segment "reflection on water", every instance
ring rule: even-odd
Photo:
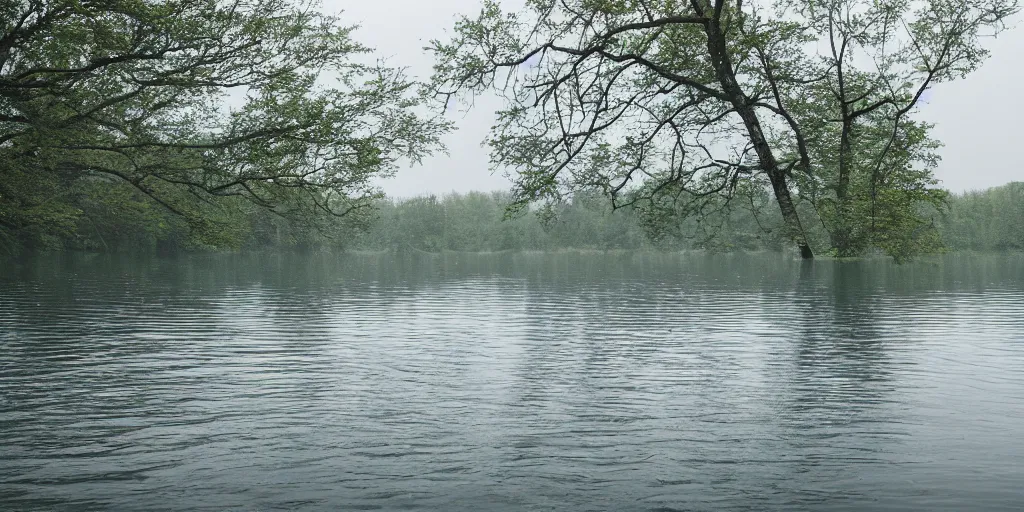
[[[1024,257],[951,257],[899,267],[883,262],[806,264],[776,255],[568,254],[545,255],[197,256],[173,260],[64,255],[6,267],[0,280],[0,510],[492,510],[1015,510],[1024,499]]]

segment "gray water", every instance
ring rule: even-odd
[[[516,510],[531,511],[638,510],[1020,510],[1024,503],[1024,269],[1022,256],[950,256],[899,267],[885,261],[805,264],[782,255],[737,256],[628,254],[410,255],[343,256],[197,256],[173,259],[64,255],[7,265],[0,273],[0,510]]]

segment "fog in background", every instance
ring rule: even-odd
[[[1024,103],[1018,93],[1024,74],[1021,58],[1024,53],[1024,28],[1019,17],[1011,29],[985,43],[992,54],[981,68],[966,79],[936,86],[920,110],[921,118],[936,124],[932,135],[945,144],[940,153],[943,159],[936,173],[944,185],[955,192],[988,188],[1024,178],[1019,166],[1018,140],[1021,132],[1017,119],[1024,111]],[[392,66],[407,67],[411,76],[425,80],[429,78],[434,57],[423,50],[430,39],[447,37],[458,14],[472,14],[479,10],[482,0],[373,0],[365,2],[325,0],[323,10],[334,13],[343,11],[343,22],[361,25],[354,37],[360,42],[371,47]],[[494,119],[493,112],[502,105],[496,97],[480,97],[469,113],[455,112],[449,114],[459,129],[444,139],[449,153],[428,158],[419,166],[404,168],[393,178],[380,182],[390,196],[407,197],[431,193],[507,190],[511,183],[500,173],[491,173],[488,164],[488,151],[481,144]],[[518,0],[503,0],[505,8],[515,8],[523,4]]]

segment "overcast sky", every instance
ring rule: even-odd
[[[943,161],[936,173],[946,187],[954,191],[985,188],[1024,178],[1018,144],[1022,144],[1019,118],[1024,112],[1020,91],[1024,78],[1024,26],[1018,26],[987,42],[992,54],[982,68],[964,80],[936,86],[920,115],[936,124],[933,135],[944,143],[941,153]],[[408,67],[411,74],[422,79],[428,79],[433,58],[422,49],[430,39],[444,37],[458,13],[470,14],[479,11],[481,0],[325,0],[324,10],[330,12],[342,11],[345,22],[362,25],[354,36],[362,43],[372,47],[393,66]],[[493,113],[500,105],[496,100],[481,99],[470,113],[453,115],[459,129],[445,139],[449,154],[426,159],[423,165],[401,170],[396,177],[381,183],[389,195],[402,197],[456,191],[509,189],[510,183],[503,176],[489,172],[487,152],[481,143],[493,120]],[[503,0],[509,6],[522,5],[520,0]]]

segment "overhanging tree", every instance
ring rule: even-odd
[[[342,26],[338,17],[319,13],[315,4],[288,0],[7,0],[0,2],[0,230],[7,234],[63,232],[80,212],[72,200],[82,180],[130,184],[138,192],[201,228],[212,212],[238,203],[222,197],[240,198],[280,214],[343,216],[369,205],[378,194],[370,179],[391,173],[401,157],[416,160],[439,147],[439,137],[449,126],[415,113],[421,99],[401,70],[365,63],[368,49],[351,40],[352,27]]]
[[[515,207],[541,200],[558,201],[578,191],[599,188],[618,206],[646,200],[658,203],[668,195],[687,204],[673,211],[701,212],[707,204],[726,204],[740,192],[766,186],[776,199],[786,235],[807,259],[814,256],[797,207],[801,199],[817,209],[837,255],[848,256],[874,245],[892,253],[898,229],[917,229],[916,202],[940,200],[931,172],[934,145],[925,126],[911,119],[923,95],[933,84],[962,76],[979,66],[985,55],[979,40],[1001,29],[1003,21],[1017,10],[1017,0],[786,0],[771,2],[708,0],[529,0],[522,12],[504,13],[496,2],[486,2],[478,17],[458,20],[452,39],[431,43],[438,60],[433,83],[444,100],[496,89],[507,101],[489,137],[493,164],[515,174]],[[882,195],[888,212],[901,211],[905,222],[878,222]],[[858,215],[865,190],[870,190],[871,215]]]

